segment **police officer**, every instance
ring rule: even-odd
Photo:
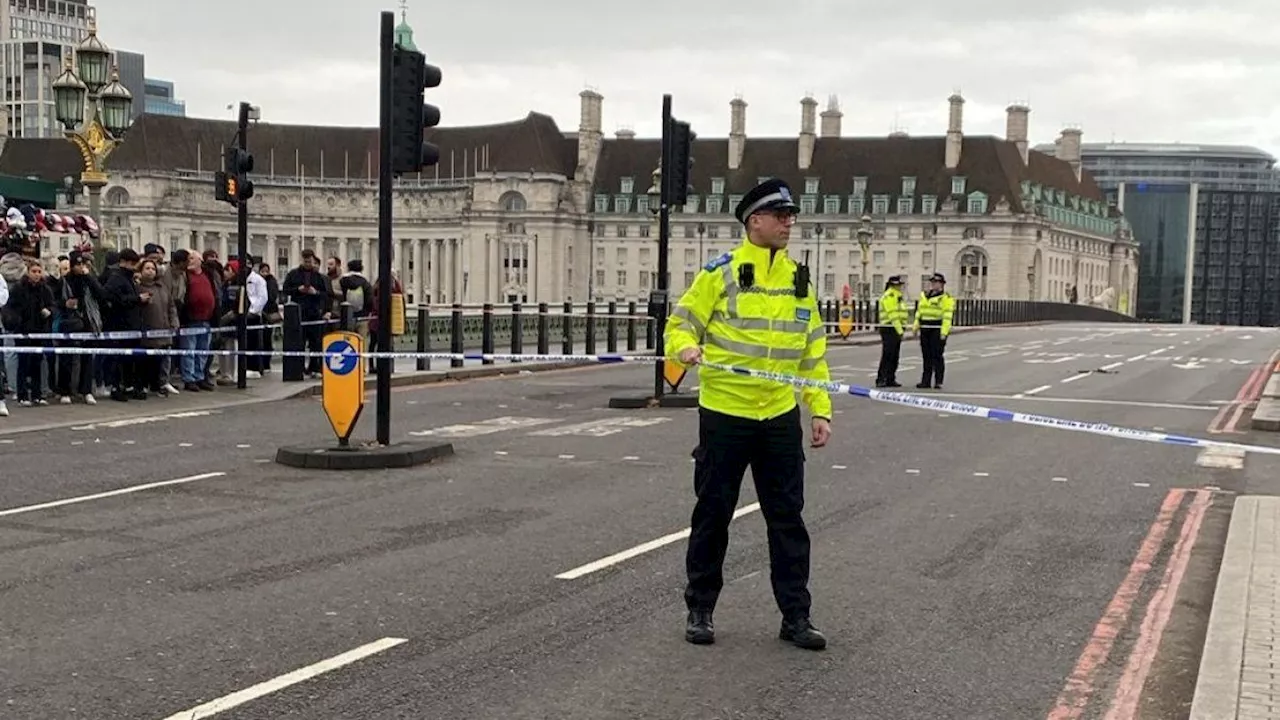
[[[750,467],[767,529],[773,594],[782,615],[780,638],[805,649],[824,649],[827,639],[810,623],[810,540],[803,518],[804,433],[794,386],[707,367],[699,369],[699,441],[693,452],[695,503],[686,560],[687,641],[696,644],[714,643],[713,612],[723,585],[722,566],[728,543],[728,532],[746,469]],[[666,358],[688,366],[703,361],[827,381],[826,332],[806,266],[795,263],[785,251],[798,210],[787,183],[773,178],[748,191],[734,211],[745,227],[745,238],[737,248],[707,263],[675,306],[665,328]],[[824,447],[830,438],[831,399],[825,390],[806,388],[800,394],[811,415],[811,448]]]
[[[945,289],[945,276],[935,272],[929,279],[929,288],[922,292],[918,301],[913,329],[919,332],[923,364],[922,381],[916,386],[920,389],[942,389],[945,368],[944,353],[947,339],[952,328],[955,300]]]
[[[901,277],[895,275],[888,279],[884,292],[879,300],[879,331],[881,338],[881,355],[877,372],[876,387],[902,387],[896,378],[900,357],[900,349],[907,317],[903,292],[904,283]]]

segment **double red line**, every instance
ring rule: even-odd
[[[1238,427],[1245,410],[1259,399],[1268,380],[1277,369],[1277,362],[1280,358],[1280,351],[1275,351],[1267,362],[1256,367],[1239,391],[1232,402],[1222,407],[1208,427],[1208,432],[1216,434],[1241,432]]]

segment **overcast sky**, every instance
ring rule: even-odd
[[[1199,0],[1034,2],[1023,0],[914,0],[905,4],[881,0],[649,0],[622,3],[599,0],[433,2],[408,0],[408,17],[418,45],[443,72],[443,85],[428,95],[442,110],[444,126],[512,121],[534,110],[552,115],[563,130],[577,129],[580,91],[589,85],[604,95],[604,130],[632,127],[642,136],[656,133],[663,92],[673,93],[676,113],[704,137],[728,134],[729,101],[738,93],[746,99],[748,136],[790,136],[799,131],[801,97],[811,92],[825,108],[828,95],[838,94],[845,114],[844,134],[882,135],[897,127],[916,135],[945,132],[948,94],[959,88],[966,99],[965,132],[1004,135],[1004,108],[1013,100],[1030,104],[1032,142],[1050,142],[1066,123],[1083,127],[1085,143],[1112,140],[1251,144],[1280,155],[1280,51],[1269,34],[1280,22],[1280,1],[1227,0],[1221,8]],[[101,38],[111,47],[146,53],[148,76],[173,80],[191,115],[231,118],[227,105],[246,99],[261,106],[264,121],[373,126],[377,121],[377,41],[380,10],[399,10],[399,0],[233,0],[157,4],[150,0],[97,0]]]

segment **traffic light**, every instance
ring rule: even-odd
[[[692,143],[696,136],[687,122],[673,120],[671,126],[671,171],[669,177],[668,196],[670,204],[674,206],[681,206],[685,204],[691,191]]]
[[[234,206],[253,197],[254,189],[253,183],[248,178],[254,167],[253,156],[244,149],[231,145],[224,151],[223,170],[215,173],[215,196],[217,200],[229,203]]]
[[[439,68],[426,62],[425,57],[421,52],[396,45],[392,54],[392,121],[391,125],[392,157],[392,171],[397,174],[418,172],[439,162],[440,150],[436,145],[425,141],[424,132],[426,128],[438,126],[441,118],[440,108],[424,102],[424,90],[441,85],[442,74]]]

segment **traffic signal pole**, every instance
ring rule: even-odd
[[[650,314],[654,319],[655,353],[658,358],[665,358],[664,334],[669,308],[669,262],[671,182],[676,174],[672,161],[672,96],[664,93],[662,107],[661,154],[660,167],[662,172],[659,185],[660,203],[659,222],[657,290],[651,294],[650,303],[655,309]],[[660,359],[654,366],[655,372],[654,398],[660,403],[665,391],[665,360]]]
[[[237,255],[239,259],[238,281],[239,285],[236,327],[237,347],[243,354],[247,349],[247,315],[248,311],[247,280],[249,273],[249,254],[247,228],[248,222],[248,197],[237,203],[238,240],[237,245]],[[238,128],[238,146],[244,153],[248,153],[247,133],[251,104],[242,101],[239,105]],[[241,354],[237,358],[237,389],[247,389],[247,355]]]
[[[379,134],[378,237],[379,259],[377,316],[378,320],[377,349],[386,353],[392,349],[391,319],[392,307],[392,196],[393,186],[392,139],[393,103],[392,74],[395,14],[384,10],[381,14],[380,67],[380,130]],[[376,399],[376,428],[377,442],[384,447],[391,444],[391,380],[392,358],[382,357],[377,360]]]

